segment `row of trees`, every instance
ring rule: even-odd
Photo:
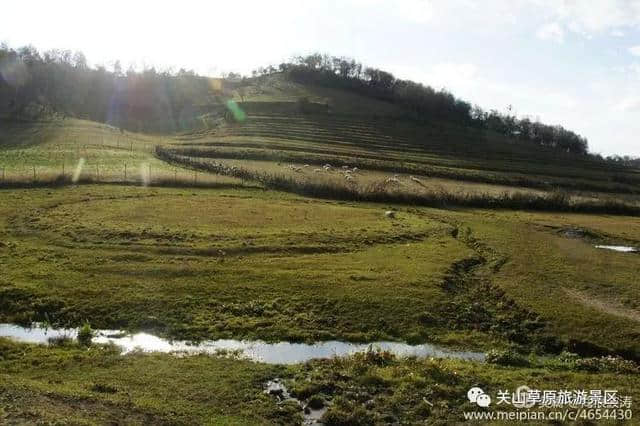
[[[137,73],[131,68],[124,73],[118,61],[114,65],[113,70],[108,70],[103,66],[89,67],[83,53],[64,50],[53,50],[42,53],[29,46],[14,50],[5,45],[0,45],[0,112],[19,118],[32,118],[54,111],[60,114],[79,117],[107,123],[130,130],[173,131],[188,127],[197,113],[198,105],[206,104],[211,93],[209,80],[189,71],[181,70],[175,74],[168,71],[159,72],[152,68]]]
[[[617,164],[629,167],[633,167],[640,168],[640,157],[637,158],[626,155],[622,156],[618,155],[611,155],[613,156],[608,156],[603,159],[606,161]]]
[[[297,56],[290,62],[257,70],[253,75],[280,72],[285,73],[290,79],[305,84],[312,84],[349,90],[368,96],[402,105],[412,117],[421,120],[446,120],[468,126],[486,129],[517,139],[568,152],[583,154],[588,153],[588,144],[585,138],[558,125],[554,126],[548,125],[527,118],[519,119],[509,109],[506,114],[495,110],[487,111],[457,98],[444,89],[436,90],[431,87],[408,80],[398,79],[392,74],[383,70],[365,66],[351,58],[337,57],[315,53],[307,56]]]

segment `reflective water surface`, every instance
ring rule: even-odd
[[[258,340],[254,341],[225,339],[208,341],[195,344],[184,341],[172,341],[145,333],[127,334],[117,330],[99,330],[93,339],[93,343],[112,343],[120,348],[125,353],[135,350],[150,352],[198,354],[205,353],[215,354],[221,351],[236,351],[242,357],[261,362],[272,364],[292,364],[304,362],[313,359],[343,356],[372,349],[388,351],[398,356],[408,356],[463,359],[479,361],[484,361],[484,352],[456,351],[429,344],[411,345],[403,343],[382,341],[369,343],[354,343],[338,341],[324,341],[311,344],[282,342],[269,343]],[[77,334],[76,329],[57,329],[34,326],[30,328],[11,324],[0,324],[0,337],[8,337],[21,342],[47,344],[49,340],[64,337],[75,338]]]
[[[625,252],[627,253],[632,252],[636,252],[639,250],[633,247],[623,246],[603,245],[595,245],[596,248],[612,250],[620,252]]]

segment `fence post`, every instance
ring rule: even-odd
[[[125,162],[124,164],[124,179],[125,183],[127,179],[127,166]]]
[[[2,167],[2,182],[6,181],[5,180],[5,167]]]
[[[34,164],[33,169],[33,179],[35,183],[36,180],[36,168]]]

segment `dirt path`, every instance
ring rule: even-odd
[[[615,302],[598,299],[592,296],[577,290],[567,289],[564,291],[570,296],[582,304],[608,314],[619,317],[628,319],[636,322],[640,322],[640,312],[632,309],[626,308]]]

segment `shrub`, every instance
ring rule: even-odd
[[[107,384],[99,383],[94,383],[90,388],[91,391],[101,393],[108,393],[113,394],[118,392],[117,388],[113,386]]]
[[[325,405],[325,401],[323,397],[319,395],[313,395],[309,400],[307,404],[311,409],[318,410],[324,407]]]
[[[316,395],[323,394],[332,394],[335,390],[335,386],[332,382],[323,380],[319,382],[294,382],[291,391],[291,395],[299,399],[303,399],[312,398]]]
[[[604,356],[606,357],[592,358],[585,358],[576,360],[572,369],[595,372],[609,372],[627,374],[636,374],[640,373],[640,369],[638,365],[632,361],[623,359],[624,358],[613,356]]]
[[[77,339],[80,344],[87,347],[91,345],[91,341],[93,337],[94,333],[89,323],[85,322],[81,328],[79,330],[77,335]]]
[[[549,359],[544,365],[548,368],[558,370],[585,371],[590,372],[600,372],[626,374],[640,374],[640,366],[635,362],[616,356],[609,356],[581,358],[578,354],[566,351],[563,351],[558,357]]]
[[[58,336],[54,337],[50,337],[48,340],[48,344],[51,346],[62,347],[68,346],[72,344],[72,340],[73,339],[68,336]]]
[[[378,366],[383,366],[388,365],[395,360],[395,356],[391,352],[387,351],[383,351],[376,348],[371,345],[365,352],[357,353],[353,355],[353,360],[364,364]]]
[[[417,318],[420,323],[424,325],[433,325],[438,323],[438,318],[431,313],[426,311],[421,313],[420,313]]]
[[[544,335],[536,338],[535,341],[535,345],[537,350],[542,353],[561,354],[566,345],[564,341],[554,336]]]
[[[486,353],[486,360],[488,363],[506,366],[525,366],[529,364],[528,360],[514,350],[492,350]]]

